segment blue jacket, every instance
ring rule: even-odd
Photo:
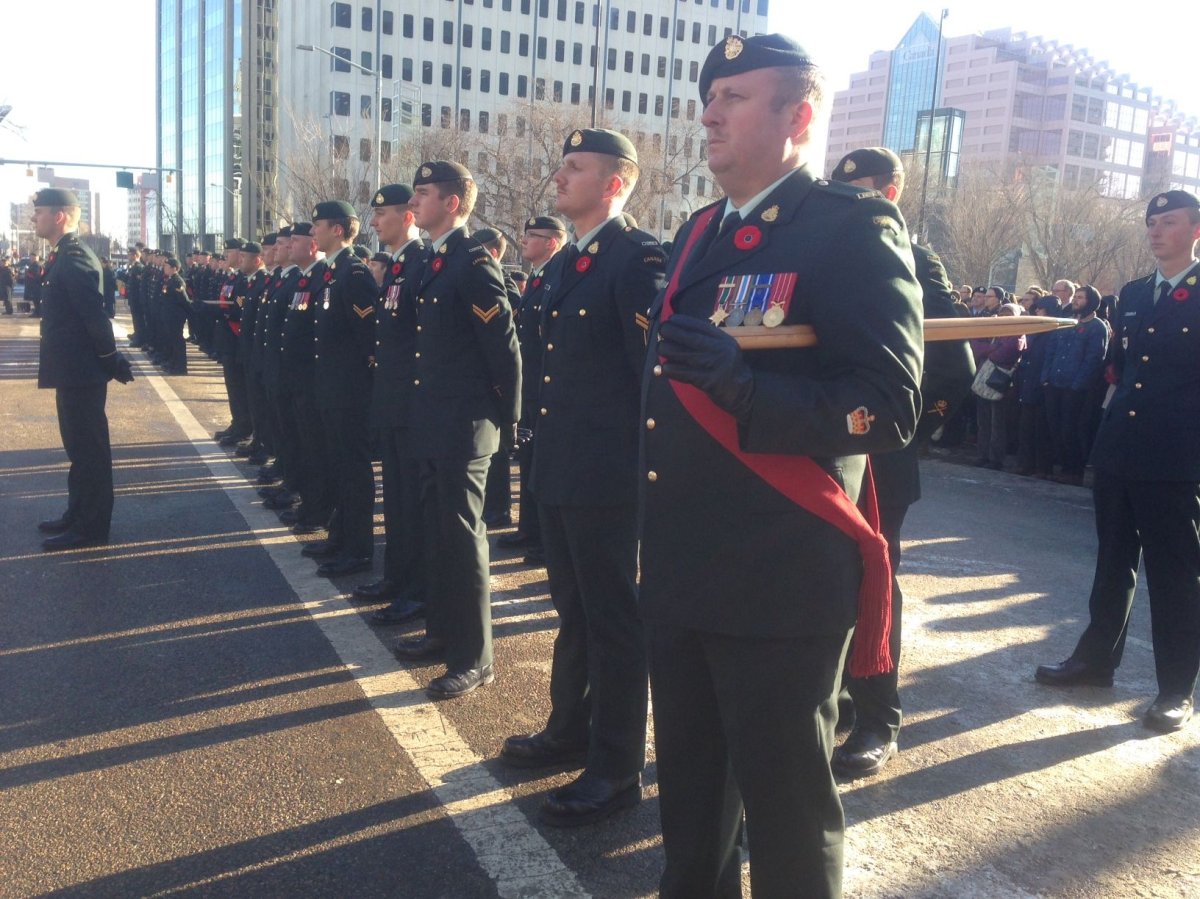
[[[1050,335],[1040,381],[1054,387],[1080,391],[1087,390],[1099,379],[1103,366],[1109,338],[1108,328],[1104,322],[1094,318],[1068,330],[1054,332]]]

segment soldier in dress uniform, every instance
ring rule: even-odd
[[[238,355],[243,366],[247,400],[252,426],[252,439],[249,444],[239,446],[235,454],[246,458],[251,464],[260,465],[265,464],[272,441],[270,426],[265,410],[265,396],[261,378],[260,357],[254,352],[257,323],[261,303],[267,287],[268,275],[263,258],[265,250],[262,244],[248,240],[242,247],[240,271],[244,279],[245,291],[238,336]]]
[[[139,244],[130,249],[125,273],[126,297],[130,311],[133,327],[133,333],[128,336],[128,345],[135,348],[140,347],[142,337],[138,334],[138,328],[143,325],[142,321],[141,300],[141,278],[143,270],[142,254],[143,246]]]
[[[41,543],[45,551],[67,550],[108,543],[113,505],[112,457],[105,409],[108,381],[114,378],[123,384],[134,380],[128,361],[116,349],[111,325],[102,308],[101,267],[91,250],[76,237],[81,208],[72,191],[52,188],[39,191],[33,198],[33,228],[38,237],[54,244],[43,274],[44,317],[41,323],[38,387],[54,389],[61,437],[70,463],[67,510],[60,518],[39,523],[42,533],[53,534]]]
[[[728,198],[695,213],[676,235],[666,290],[655,302],[643,388],[641,606],[647,632],[666,868],[660,886],[665,899],[741,896],[738,835],[744,808],[753,893],[760,896],[840,896],[844,818],[830,763],[841,677],[852,628],[856,637],[850,672],[862,677],[888,670],[889,568],[865,454],[900,449],[916,432],[922,350],[920,297],[907,230],[896,207],[876,192],[815,178],[809,169],[811,126],[822,105],[822,77],[803,48],[783,35],[731,36],[711,49],[698,79],[712,173]],[[820,338],[818,347],[743,352],[734,338],[740,327],[774,328],[807,323]],[[854,272],[856,289],[846,290],[846,272]]]
[[[891,671],[865,678],[846,676],[846,688],[853,703],[853,728],[847,740],[834,752],[832,762],[835,773],[851,778],[875,774],[895,755],[902,716],[898,687],[898,670],[901,651],[902,592],[895,576],[901,557],[900,531],[909,506],[920,498],[919,445],[949,417],[968,394],[976,370],[967,341],[939,341],[926,346],[921,385],[922,413],[916,438],[900,451],[872,455],[871,461],[879,507],[882,534],[887,539],[892,570],[892,618],[890,651],[894,664]],[[832,180],[880,191],[887,199],[897,204],[905,184],[902,160],[885,147],[873,147],[851,151],[833,168]],[[954,318],[957,295],[937,254],[913,240],[912,248],[925,318]]]
[[[327,261],[327,268],[314,294],[315,399],[326,444],[334,509],[324,556],[317,573],[328,578],[370,569],[374,552],[373,509],[375,490],[369,434],[369,420],[375,335],[374,313],[377,287],[366,266],[351,248],[361,226],[353,206],[343,201],[330,200],[317,203],[312,214],[312,235]]]
[[[186,290],[186,285],[180,274],[180,261],[173,257],[168,257],[165,262],[166,281],[162,289],[162,298],[164,329],[167,341],[164,351],[165,372],[170,375],[187,375],[186,343],[183,336],[183,330],[190,307]]]
[[[547,267],[543,283],[542,333],[544,352],[537,404],[538,428],[529,487],[538,504],[551,598],[559,617],[550,682],[552,709],[545,729],[532,735],[509,737],[501,756],[515,765],[544,765],[583,761],[585,770],[576,780],[550,795],[541,808],[541,820],[553,825],[586,824],[640,802],[646,727],[646,662],[643,630],[637,608],[637,459],[640,383],[646,354],[649,306],[660,289],[666,260],[656,238],[625,223],[622,211],[639,177],[636,148],[623,134],[605,129],[583,129],[566,136],[561,164],[554,176],[558,211],[571,220],[576,237]]]
[[[410,298],[403,297],[406,282],[419,278],[428,246],[421,238],[409,204],[414,192],[407,184],[383,184],[372,199],[372,225],[382,245],[388,248],[381,287],[375,304],[375,366],[370,417],[382,466],[385,537],[383,575],[380,580],[355,587],[354,596],[368,601],[390,600],[390,605],[376,612],[371,619],[375,624],[399,624],[424,614],[426,603],[426,574],[422,556],[423,533],[421,528],[417,465],[406,452],[408,420],[415,378],[416,311]]]
[[[1090,622],[1069,659],[1037,668],[1036,680],[1052,686],[1086,685],[1109,686],[1122,659],[1140,562],[1144,561],[1149,591],[1153,649],[1159,693],[1143,717],[1146,727],[1164,733],[1180,730],[1193,715],[1193,696],[1200,667],[1200,266],[1195,253],[1200,234],[1200,202],[1194,194],[1172,189],[1150,199],[1146,214],[1147,236],[1158,270],[1125,285],[1120,292],[1120,316],[1114,339],[1114,363],[1118,380],[1093,445],[1091,460],[1096,475],[1093,490],[1098,539],[1097,563],[1089,603]]]
[[[566,224],[555,216],[534,216],[526,220],[521,245],[522,257],[531,267],[520,303],[515,312],[518,341],[521,353],[523,377],[521,433],[517,454],[520,473],[519,515],[517,531],[499,536],[496,545],[507,548],[521,548],[526,550],[525,563],[544,565],[540,523],[536,503],[529,490],[529,481],[538,416],[537,398],[541,380],[543,350],[541,312],[545,296],[543,288],[546,267],[554,255],[563,247],[567,234]]]
[[[219,314],[214,335],[214,352],[222,368],[232,422],[217,438],[220,446],[231,447],[251,436],[253,427],[248,400],[244,368],[240,360],[238,338],[241,327],[241,316],[246,297],[247,282],[241,271],[243,241],[239,237],[225,240],[225,253],[228,264],[228,270],[219,288],[217,306]]]
[[[415,303],[414,389],[409,412],[406,454],[417,461],[425,545],[423,549],[430,601],[426,637],[401,641],[394,651],[403,656],[414,658],[444,655],[447,673],[432,680],[426,691],[434,698],[459,697],[493,680],[488,547],[482,513],[484,483],[489,462],[503,438],[513,445],[520,408],[520,361],[511,313],[500,267],[481,245],[471,239],[465,227],[475,203],[477,187],[468,169],[451,161],[429,161],[417,168],[411,205],[416,224],[430,234],[432,254],[419,279],[406,281],[403,302]]]

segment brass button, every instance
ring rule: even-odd
[[[585,309],[581,309],[579,310],[579,314],[582,318],[582,316],[586,316],[587,312],[587,310]]]
[[[1141,359],[1141,361],[1146,362],[1148,362],[1150,358],[1148,355],[1143,355]]]
[[[656,426],[656,421],[652,418],[646,419],[646,428],[649,430],[653,430]]]
[[[1142,383],[1138,382],[1139,383],[1135,383],[1135,388],[1138,389],[1142,389]]]
[[[381,344],[381,342],[377,340],[376,343],[377,346],[380,346]]]
[[[422,331],[422,326],[420,325],[419,324],[416,328],[417,331],[420,332]]]
[[[1147,333],[1151,334],[1155,333],[1155,329],[1154,327],[1150,327],[1147,329]]]
[[[1189,332],[1189,328],[1187,327],[1183,327],[1182,330],[1183,333],[1187,333]]]
[[[662,375],[663,372],[661,364],[656,364],[652,370],[653,374],[657,377]]]
[[[418,304],[422,304],[425,302],[423,298],[419,298],[418,302],[420,303]]]
[[[419,351],[414,353],[415,358],[419,358],[421,357],[421,353]]]
[[[1136,410],[1130,410],[1128,414],[1129,414],[1129,417],[1135,417],[1136,415]]]
[[[554,310],[551,314],[551,318],[556,318],[560,315],[558,310]]]
[[[544,383],[549,383],[551,382],[551,378],[549,375],[545,375],[543,381],[544,379]]]
[[[546,347],[547,352],[548,351],[553,351],[554,347],[554,343],[548,343]]]
[[[540,413],[543,417],[544,416],[548,415],[548,409],[544,408],[540,408]]]
[[[415,379],[414,382],[414,386],[418,386],[420,385],[420,381],[419,379]]]
[[[656,472],[651,470],[647,472],[647,477],[648,481],[653,482],[657,482],[658,476]]]

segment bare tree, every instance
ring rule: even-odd
[[[991,163],[961,167],[955,187],[934,193],[931,187],[926,209],[931,244],[943,259],[952,280],[956,283],[984,284],[991,278],[998,263],[1022,247],[1024,240],[1022,213],[1013,180]]]

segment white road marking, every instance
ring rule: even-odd
[[[158,394],[215,479],[242,516],[253,533],[358,684],[401,749],[411,758],[418,772],[443,805],[447,815],[473,851],[481,868],[496,882],[498,894],[506,899],[586,899],[589,895],[569,869],[513,802],[513,796],[495,780],[449,721],[424,695],[423,687],[398,662],[330,582],[315,576],[312,563],[300,556],[295,542],[278,540],[279,523],[273,513],[250,504],[249,497],[232,485],[246,481],[229,457],[207,453],[212,439],[166,381],[142,365],[139,374]]]

